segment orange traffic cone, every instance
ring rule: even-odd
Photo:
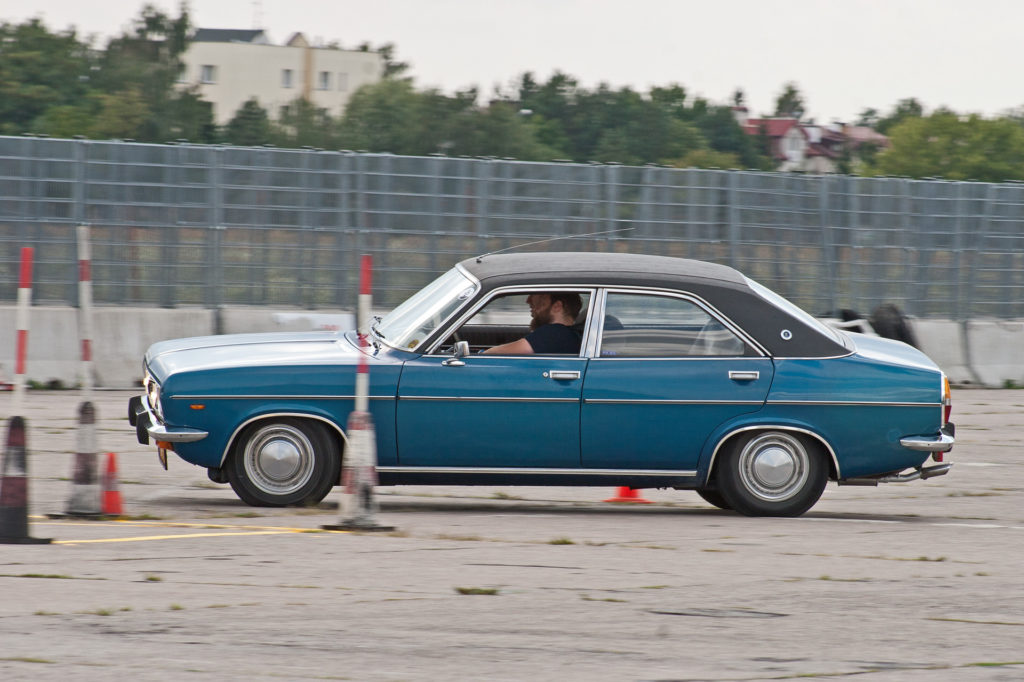
[[[119,490],[117,473],[116,456],[113,452],[107,453],[107,461],[105,473],[103,479],[102,508],[102,514],[112,516],[119,516],[123,514],[121,494]]]
[[[622,486],[618,488],[616,495],[611,498],[604,500],[604,502],[615,503],[621,503],[648,504],[652,503],[651,501],[639,496],[638,490],[626,486]]]

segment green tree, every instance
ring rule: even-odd
[[[282,108],[275,130],[274,144],[283,147],[312,147],[324,149],[336,148],[338,140],[336,128],[337,123],[325,110],[300,97]]]
[[[785,84],[783,91],[776,100],[776,103],[774,115],[780,117],[794,118],[799,120],[802,119],[806,111],[806,106],[802,95],[794,82],[789,82]]]
[[[914,98],[901,99],[887,116],[878,119],[873,127],[879,132],[884,134],[888,134],[889,130],[906,120],[912,118],[921,118],[924,114],[923,106]]]
[[[345,113],[338,127],[340,146],[351,149],[400,154],[414,153],[417,130],[421,123],[417,117],[418,96],[411,82],[403,80],[386,80],[362,87],[353,94],[347,105]]]
[[[375,49],[369,43],[365,42],[358,46],[358,50],[364,52],[376,52],[382,56],[384,63],[383,78],[388,79],[394,79],[400,77],[406,80],[412,80],[404,76],[410,67],[409,62],[399,62],[395,60],[396,50],[395,44],[387,43]]]
[[[57,115],[42,123],[65,130],[72,120],[84,121],[86,112],[79,110],[73,113],[66,107],[76,107],[91,91],[90,75],[93,61],[88,43],[79,40],[74,30],[51,34],[37,18],[21,24],[0,23],[0,134],[19,134],[25,132],[50,132],[33,129],[33,125],[52,107],[64,107],[60,116],[61,124],[57,125]]]
[[[1009,118],[987,119],[974,115],[963,117],[944,109],[926,117],[909,117],[890,130],[890,148],[877,154],[872,165],[865,173],[875,175],[891,175],[915,177],[939,177],[955,180],[973,180],[993,182],[1012,180],[1024,180],[1024,128]]]
[[[172,118],[171,102],[182,97],[174,90],[183,66],[181,56],[187,48],[190,20],[186,6],[182,4],[178,17],[171,17],[151,5],[145,5],[129,31],[110,40],[99,61],[99,68],[93,79],[98,88],[107,94],[138,93],[148,112],[132,136],[139,140],[162,142],[174,136],[175,122]]]
[[[251,98],[242,105],[225,127],[224,138],[228,143],[240,146],[257,146],[271,143],[274,136],[274,132],[266,110],[261,107],[255,98]]]

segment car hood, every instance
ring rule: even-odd
[[[362,352],[355,343],[353,335],[334,332],[305,332],[297,333],[275,332],[276,333],[224,335],[186,338],[158,342],[150,347],[145,356],[146,369],[159,383],[173,375],[185,372],[203,372],[244,368],[355,365]]]
[[[887,363],[939,371],[939,366],[921,351],[901,341],[851,332],[844,332],[853,342],[856,354],[872,360]]]

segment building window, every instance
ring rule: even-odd
[[[216,65],[202,65],[200,69],[200,82],[206,84],[211,84],[216,82]]]
[[[289,89],[293,87],[293,69],[283,69],[282,72],[281,84],[283,88],[287,88]]]
[[[348,90],[348,73],[340,72],[337,75],[338,90],[343,92]]]
[[[330,72],[325,71],[321,71],[318,75],[318,90],[330,90]]]

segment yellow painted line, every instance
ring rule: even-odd
[[[66,544],[70,545],[92,543],[135,542],[161,540],[233,536],[244,536],[267,535],[296,533],[296,530],[278,530],[274,531],[219,532],[215,533],[192,533],[169,535],[140,536],[134,537],[67,540],[57,540],[52,544]],[[309,529],[304,529],[298,532],[304,532]],[[338,532],[336,531],[322,531],[326,532]]]
[[[317,527],[293,527],[242,525],[203,523],[143,521],[109,519],[107,520],[86,521],[48,520],[35,523],[32,525],[65,527],[70,526],[98,527],[104,524],[115,523],[130,527],[149,528],[184,528],[215,529],[260,530],[288,532],[348,532],[346,531],[332,531],[322,530]]]

